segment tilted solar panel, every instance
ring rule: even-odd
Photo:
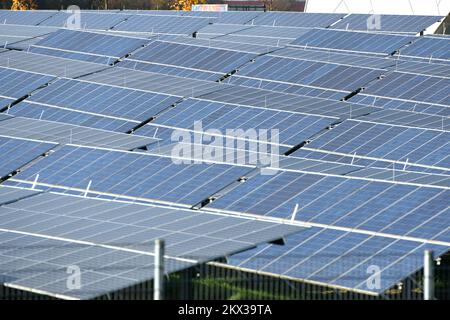
[[[9,97],[14,98],[20,98],[26,95],[43,86],[55,78],[40,74],[33,73],[21,71],[18,70],[0,67],[0,95]]]
[[[344,14],[338,14],[332,13],[328,14],[318,13],[310,13],[288,12],[268,12],[258,16],[246,24],[255,25],[277,26],[292,27],[327,27],[335,22],[344,16]]]
[[[0,136],[0,178],[4,178],[45,153],[57,146],[57,144],[51,143],[47,143],[36,141],[20,139],[10,137]]]
[[[23,181],[34,181],[35,175],[39,173],[39,182],[52,185],[57,189],[61,186],[65,188],[77,188],[82,194],[90,181],[92,181],[90,188],[91,192],[109,193],[110,195],[141,198],[147,201],[153,200],[161,202],[169,202],[192,206],[206,199],[211,194],[233,182],[250,170],[248,167],[208,163],[196,164],[189,160],[184,164],[181,158],[177,161],[169,157],[156,156],[143,153],[127,152],[69,146],[64,146],[49,157],[43,159],[15,177]]]
[[[401,50],[400,55],[422,57],[426,59],[435,59],[450,60],[450,39],[445,38],[441,39],[428,37],[421,37],[414,42],[414,43],[407,47]]]

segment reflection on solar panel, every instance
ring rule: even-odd
[[[176,203],[192,206],[206,199],[209,195],[233,182],[246,173],[249,169],[248,167],[206,163],[200,164],[184,164],[167,157],[161,157],[145,154],[104,150],[79,147],[66,146],[16,176],[21,181],[34,181],[35,174],[39,174],[39,182],[54,185],[53,189],[57,189],[59,185],[64,188],[75,188],[81,192],[85,189],[91,179],[90,192],[111,194],[117,196],[121,196]],[[111,175],[111,171],[116,173]]]
[[[292,42],[292,46],[308,47],[365,53],[376,54],[390,54],[404,46],[415,40],[415,37],[411,36],[389,35],[335,30],[325,29],[314,29]]]
[[[140,121],[145,121],[156,115],[176,102],[181,99],[179,97],[133,90],[117,87],[103,85],[75,80],[62,79],[53,83],[49,86],[37,92],[30,97],[29,101],[41,103],[62,108],[94,114],[110,116],[118,118]]]
[[[56,146],[56,144],[33,141],[0,136],[0,178],[4,178],[20,168],[48,151]],[[0,122],[1,123],[10,120],[5,120]]]
[[[4,272],[1,277],[7,286],[32,288],[47,294],[86,299],[91,298],[144,281],[151,280],[154,272],[150,267],[153,263],[153,240],[164,236],[166,244],[166,272],[172,272],[189,267],[202,261],[208,261],[250,248],[263,242],[275,240],[302,229],[297,227],[216,214],[203,213],[171,208],[106,201],[43,193],[0,207],[0,214],[2,215],[0,241],[3,247],[11,242],[29,246],[27,254],[18,256],[14,254],[14,250],[3,250],[0,267]],[[82,271],[83,285],[81,290],[70,291],[66,285],[67,265],[77,265]],[[36,263],[45,266],[44,270],[34,268]],[[20,266],[14,269],[11,265]]]
[[[450,60],[450,41],[447,39],[442,39],[427,37],[421,37],[411,45],[401,50],[401,55],[422,57],[428,59],[437,59]]]
[[[204,47],[157,41],[154,41],[143,49],[137,52],[129,58],[133,61],[140,61],[166,65],[170,65],[202,70],[213,71],[225,73],[231,72],[240,66],[248,62],[257,55],[240,52]],[[135,67],[139,69],[139,64]]]
[[[55,142],[60,144],[71,143],[81,145],[93,146],[111,148],[115,149],[130,150],[145,146],[158,141],[155,139],[118,133],[114,133],[97,129],[53,122],[26,118],[13,118],[0,122],[0,135],[4,136],[8,135],[20,138],[40,140],[47,142]]]
[[[400,161],[440,167],[450,167],[450,132],[438,130],[427,130],[411,127],[396,126],[364,122],[352,120],[346,120],[329,132],[314,140],[307,148],[342,153],[350,155],[356,154],[369,157],[394,161]]]
[[[380,19],[380,24],[376,31],[379,32],[389,32],[410,33],[415,34],[420,32],[439,21],[442,17],[432,16],[424,16],[416,15],[412,16],[404,15],[378,15],[377,19]],[[352,30],[369,31],[370,26],[375,23],[373,15],[365,14],[351,14],[330,27],[333,29],[339,29]]]
[[[0,187],[0,205],[8,204],[37,194],[41,191],[28,190],[24,189],[20,189],[5,187]]]
[[[294,146],[310,138],[311,136],[324,129],[337,120],[337,118],[328,118],[309,115],[302,115],[297,113],[278,111],[260,108],[249,107],[245,107],[193,99],[188,99],[162,115],[152,122],[159,125],[195,130],[195,122],[200,121],[203,130],[215,129],[221,131],[224,136],[227,129],[241,129],[245,131],[253,129],[257,131],[275,129],[279,130],[279,143]]]
[[[60,30],[40,41],[31,48],[31,52],[40,53],[62,57],[102,63],[111,63],[118,59],[150,42],[151,40],[92,33],[70,30]]]
[[[28,94],[49,82],[54,78],[52,77],[43,75],[25,72],[7,68],[0,67],[0,95],[7,96],[13,98],[20,98]]]
[[[257,248],[234,255],[230,258],[229,263],[243,269],[255,270],[276,275],[312,281],[346,289],[350,288],[360,292],[375,292],[380,294],[422,267],[424,250],[433,250],[438,254],[443,254],[448,250],[448,246],[437,245],[354,233],[322,228],[311,228],[305,231],[286,237],[287,242],[286,247],[280,248],[275,245],[262,245]],[[367,271],[372,266],[378,266],[380,270],[380,287],[367,286]]]
[[[333,14],[311,13],[304,13],[282,12],[268,12],[253,19],[246,24],[255,25],[277,26],[290,27],[326,27],[332,24],[337,21],[345,15],[343,14]]]

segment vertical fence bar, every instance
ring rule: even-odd
[[[426,250],[424,254],[424,300],[433,300],[434,298],[434,255],[432,250]]]
[[[164,240],[159,239],[155,239],[155,257],[154,280],[154,300],[162,300],[164,296]]]

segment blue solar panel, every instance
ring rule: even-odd
[[[450,85],[450,78],[435,77],[398,72],[394,72],[387,75],[385,78],[370,85],[362,92],[365,94],[376,95],[384,97],[396,98],[418,102],[433,103],[450,106],[450,96],[448,93],[448,89]]]
[[[309,61],[268,56],[264,56],[256,59],[256,61],[246,66],[239,70],[238,75],[243,77],[263,79],[278,81],[286,83],[299,84],[342,90],[353,91],[378,77],[382,72],[382,70],[339,65],[335,64]]]
[[[152,41],[148,39],[143,39],[86,32],[70,30],[60,30],[51,34],[37,43],[31,48],[31,52],[46,54],[68,58],[101,63],[112,63],[117,59],[126,55]]]
[[[56,14],[56,11],[39,11],[35,10],[23,11],[8,11],[2,10],[0,13],[0,24],[19,25],[40,25],[40,23],[46,20],[50,17]]]
[[[183,34],[185,35],[192,34],[208,24],[211,20],[207,18],[188,17],[172,16],[168,15],[164,16],[148,15],[132,15],[128,19],[122,23],[116,25],[112,30],[145,33],[179,34]]]
[[[421,57],[429,59],[437,59],[450,60],[450,39],[445,39],[426,37],[421,37],[411,45],[401,50],[401,55],[414,56]]]
[[[294,278],[303,279],[343,288],[350,288],[368,292],[382,293],[422,267],[423,263],[423,251],[428,249],[435,250],[437,255],[443,255],[449,247],[402,240],[391,239],[379,236],[372,236],[329,229],[311,228],[287,237],[287,244],[282,247],[275,245],[262,245],[257,248],[234,255],[228,259],[231,265]],[[369,286],[371,273],[367,273],[374,265],[380,269],[380,286]]]
[[[246,24],[259,25],[273,26],[294,27],[326,27],[332,24],[337,21],[345,15],[343,14],[336,14],[332,13],[328,14],[320,13],[310,13],[288,12],[268,12],[258,16]]]
[[[65,146],[15,177],[20,180],[34,181],[35,175],[39,173],[39,182],[72,188],[86,188],[90,180],[92,180],[90,190],[97,192],[104,192],[113,194],[143,198],[150,200],[166,201],[188,205],[194,205],[206,199],[209,195],[233,182],[250,170],[246,167],[207,163],[199,164],[191,163],[187,164],[179,163],[168,157],[161,157],[138,153],[122,152]]]
[[[227,73],[232,71],[254,58],[257,54],[252,54],[241,52],[204,47],[200,46],[186,45],[175,43],[156,41],[134,54],[129,58],[132,60],[168,65],[177,66],[195,69]]]
[[[367,14],[350,14],[337,23],[331,26],[332,29],[358,30],[362,31],[387,32],[412,33],[413,34],[419,33],[443,18],[439,16],[402,15],[378,15],[377,18],[380,19],[380,23],[379,28],[375,29],[369,27],[373,24],[373,15]]]
[[[94,12],[80,11],[80,28],[85,29],[104,30],[108,30],[120,23],[126,20],[130,16],[125,14],[116,14],[108,13]],[[72,13],[68,13],[63,11],[58,11],[60,12],[55,12],[53,16],[43,21],[39,25],[41,26],[70,27],[73,22],[71,19]]]
[[[155,94],[141,91],[103,85],[74,80],[62,79],[53,83],[49,86],[32,95],[29,99],[31,101],[64,108],[98,115],[102,115],[138,121],[144,121],[156,115],[173,104],[180,99],[179,97],[160,94]]]
[[[427,130],[418,128],[387,125],[350,120],[346,120],[332,130],[314,140],[307,148],[342,153],[352,155],[356,153],[358,155],[394,161],[407,161],[411,163],[450,168],[450,132],[439,130]]]
[[[16,105],[7,112],[12,115],[29,118],[53,121],[94,128],[125,133],[130,131],[140,122],[134,122],[111,118],[104,117],[99,115],[93,115],[86,113],[57,108],[36,103],[30,103],[25,101]]]
[[[26,72],[10,69],[0,67],[0,95],[6,96],[14,98],[20,98],[28,94],[49,82],[54,78],[50,76]]]
[[[337,118],[331,118],[308,115],[303,115],[296,113],[249,107],[245,107],[193,99],[188,99],[160,116],[153,123],[160,125],[193,130],[195,122],[200,121],[203,130],[215,129],[221,131],[222,135],[226,135],[226,129],[243,129],[244,131],[253,129],[257,132],[261,132],[261,130],[279,130],[279,143],[294,146],[310,138],[311,136],[324,129],[337,120]]]
[[[38,157],[55,147],[57,144],[32,141],[0,136],[0,178],[3,178],[7,176]]]
[[[450,222],[449,207],[450,192],[447,188],[419,186],[351,178],[292,172],[278,172],[275,176],[261,175],[251,178],[245,183],[240,185],[211,204],[213,208],[285,218],[290,218],[297,203],[299,207],[295,217],[298,221],[343,227],[375,232],[381,232],[395,235],[448,241],[450,237],[445,231]]]
[[[415,40],[415,37],[411,36],[389,35],[360,32],[354,32],[325,29],[314,29],[292,42],[293,46],[307,47],[347,51],[358,52],[372,54],[390,54]]]

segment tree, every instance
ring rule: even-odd
[[[32,10],[37,9],[37,5],[34,0],[12,0],[12,3],[11,10]]]
[[[177,10],[190,11],[192,6],[193,5],[206,3],[206,0],[172,0],[170,7],[172,9]]]

